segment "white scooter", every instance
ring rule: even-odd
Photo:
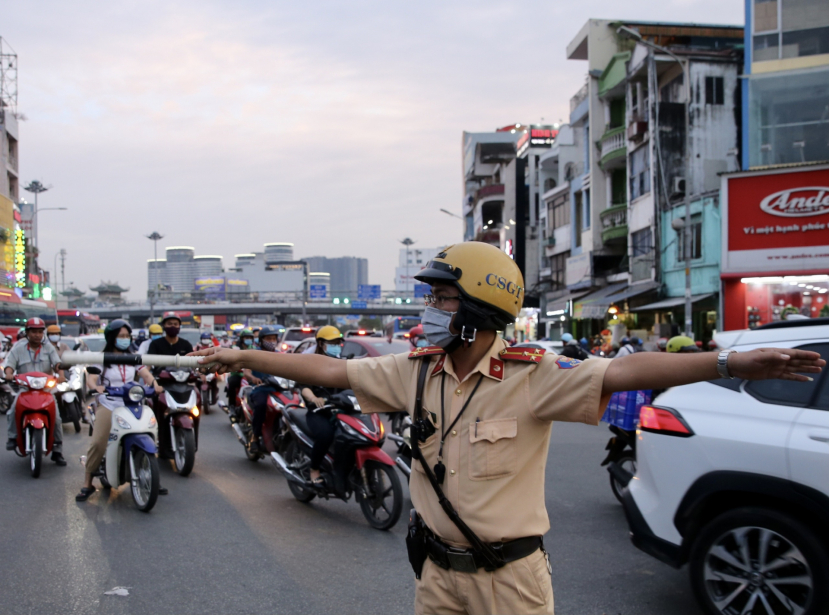
[[[92,469],[93,476],[97,476],[106,489],[129,482],[132,496],[137,508],[144,512],[149,512],[155,504],[159,493],[160,478],[157,454],[158,427],[156,419],[151,407],[144,403],[145,397],[153,394],[153,387],[146,387],[131,381],[123,387],[106,387],[106,395],[110,398],[121,398],[124,402],[112,411],[112,424],[105,456],[100,468]],[[91,422],[94,426],[95,414],[91,410]],[[97,368],[89,367],[90,373],[97,373]]]
[[[83,396],[82,375],[84,370],[79,366],[72,366],[68,371],[66,381],[55,386],[55,395],[58,401],[58,406],[62,422],[73,424],[77,434],[81,429],[81,420],[83,419],[82,400]]]

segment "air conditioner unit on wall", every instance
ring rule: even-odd
[[[672,194],[674,195],[685,194],[686,190],[686,181],[684,177],[674,177],[673,179]]]
[[[627,136],[629,140],[637,141],[643,138],[647,131],[648,122],[640,121],[634,121],[629,124],[627,132]]]

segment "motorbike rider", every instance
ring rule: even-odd
[[[586,360],[589,355],[579,344],[570,333],[564,333],[561,337],[561,341],[565,344],[560,353],[560,355],[579,360]]]
[[[50,344],[57,350],[59,357],[62,357],[63,353],[68,350],[71,350],[69,346],[61,341],[61,330],[59,325],[55,324],[56,325],[49,325],[46,330],[47,337]]]
[[[697,353],[702,351],[689,336],[680,335],[671,338],[666,345],[666,351],[669,353]]]
[[[312,483],[319,485],[323,482],[320,473],[321,464],[333,441],[335,434],[334,418],[330,410],[323,409],[331,396],[343,389],[309,385],[300,385],[301,396],[306,400],[309,410],[306,416],[306,420],[310,433],[314,440],[310,461],[310,476]],[[337,358],[341,357],[344,343],[342,334],[336,327],[328,325],[320,328],[315,334],[316,346],[315,354]]]
[[[160,325],[164,331],[164,337],[152,340],[148,348],[148,354],[173,356],[178,355],[185,355],[193,351],[193,347],[186,339],[179,337],[181,326],[181,321],[179,316],[175,312],[170,311],[163,313]],[[161,368],[155,368],[156,371]]]
[[[276,390],[269,383],[261,384],[268,375],[254,370],[251,374],[253,381],[259,383],[251,392],[249,398],[253,410],[252,433],[250,447],[251,452],[259,452],[262,448],[260,443],[264,422],[266,417],[268,396]],[[269,352],[276,352],[278,348],[279,327],[272,325],[266,325],[261,327],[258,333],[259,346],[261,350]]]
[[[252,385],[261,382],[251,374],[249,370],[242,370],[237,372],[232,372],[228,375],[226,389],[228,406],[234,409],[231,416],[236,417],[236,401],[243,377],[247,376]],[[253,332],[249,329],[244,329],[239,333],[238,345],[233,348],[244,350],[254,349],[254,337]]]
[[[409,330],[409,340],[413,348],[424,347],[429,345],[427,340],[423,331],[423,326],[419,324]]]
[[[154,323],[149,326],[149,338],[143,341],[139,346],[137,353],[143,355],[148,353],[150,344],[155,340],[164,337],[164,332],[161,326],[156,323]]]
[[[200,334],[200,343],[196,346],[196,350],[200,350],[214,346],[212,335],[209,332],[205,331]]]
[[[60,367],[60,358],[56,349],[50,344],[43,344],[46,325],[42,319],[36,317],[28,320],[25,326],[27,343],[17,343],[9,352],[3,364],[6,380],[12,380],[14,373],[23,374],[34,372],[41,372],[50,375],[54,373],[58,374],[57,382],[65,382],[63,371]],[[58,466],[66,466],[66,462],[62,455],[63,428],[61,420],[56,420],[54,427],[54,441],[51,458]],[[7,450],[15,450],[17,433],[16,418],[16,398],[7,414],[8,432]]]
[[[138,375],[146,385],[154,387],[156,393],[162,393],[163,389],[151,374],[149,368],[130,365],[111,365],[105,368],[98,366],[102,374],[88,374],[88,389],[97,391],[95,423],[85,465],[86,470],[84,485],[76,496],[76,501],[86,501],[95,491],[92,482],[93,472],[97,471],[105,454],[112,423],[112,411],[125,403],[121,398],[110,398],[106,393],[106,387],[121,387],[130,382],[135,382]],[[121,354],[129,352],[131,344],[131,327],[125,320],[117,319],[110,322],[104,332],[106,343],[103,352]],[[165,495],[169,490],[159,487],[159,493]]]

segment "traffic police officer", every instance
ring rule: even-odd
[[[433,286],[423,318],[423,329],[432,346],[406,353],[344,362],[322,356],[248,352],[214,348],[196,352],[223,372],[246,367],[302,382],[354,390],[363,412],[409,411],[414,417],[422,460],[413,460],[410,489],[428,559],[413,563],[417,575],[415,606],[416,613],[554,613],[550,566],[540,538],[550,528],[544,500],[544,472],[553,420],[597,424],[611,392],[626,390],[662,388],[721,377],[807,379],[802,373],[817,373],[825,362],[815,353],[793,350],[761,349],[738,354],[666,355],[639,353],[617,360],[593,359],[583,362],[533,349],[508,348],[496,332],[514,320],[521,308],[524,292],[522,275],[512,259],[496,248],[476,241],[447,247],[414,277]]]

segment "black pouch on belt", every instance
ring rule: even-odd
[[[426,538],[423,526],[415,509],[411,509],[406,540],[409,561],[418,580],[421,578],[421,574],[424,563],[427,557]]]

